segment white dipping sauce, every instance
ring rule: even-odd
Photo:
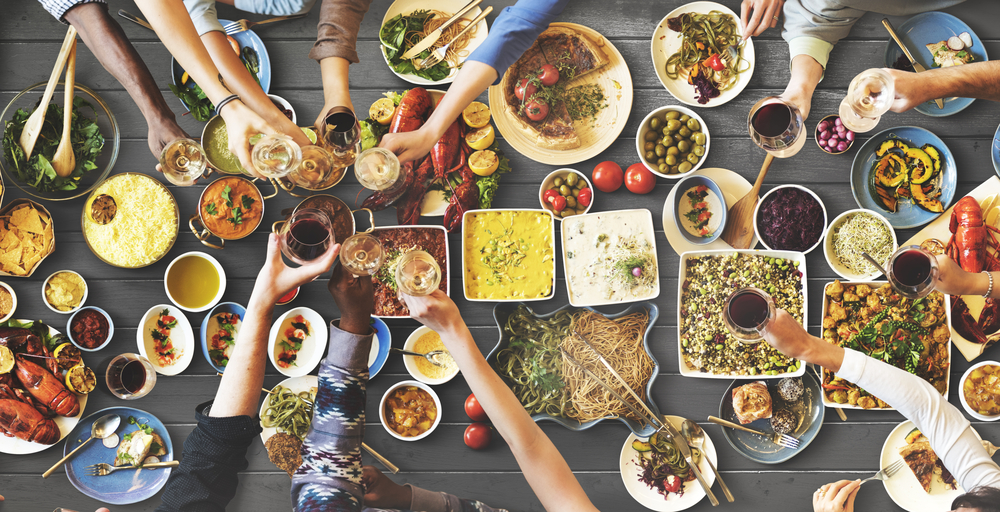
[[[708,228],[707,233],[703,233],[700,229],[696,227],[696,222],[691,221],[686,215],[694,209],[690,199],[687,194],[696,190],[697,186],[691,187],[684,191],[679,203],[677,215],[685,229],[688,233],[696,237],[708,238],[714,235],[720,227],[722,217],[721,212],[725,211],[725,205],[715,193],[710,188],[706,188],[706,196],[703,201],[707,204],[707,209],[711,214],[706,227]]]
[[[575,304],[596,304],[640,300],[658,294],[658,275],[651,217],[647,209],[630,211],[610,212],[570,217],[563,220],[565,263],[571,301]],[[632,265],[627,265],[625,271],[618,263],[636,258],[642,261],[640,276],[634,276],[631,271]]]

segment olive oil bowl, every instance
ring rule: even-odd
[[[169,300],[177,307],[187,312],[199,312],[207,310],[218,304],[224,294],[226,287],[226,274],[218,260],[206,253],[198,251],[191,251],[183,254],[175,258],[167,267],[164,278],[164,287]]]

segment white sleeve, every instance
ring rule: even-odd
[[[927,436],[934,451],[963,488],[968,491],[978,486],[1000,487],[1000,467],[990,458],[971,428],[970,422],[931,385],[917,376],[853,350],[845,349],[844,359],[838,376],[857,385],[892,406],[909,419]]]
[[[183,0],[199,36],[201,36],[209,32],[214,31],[225,32],[218,19],[215,0]]]

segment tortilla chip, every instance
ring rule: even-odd
[[[42,233],[46,227],[39,214],[35,209],[29,207],[28,212],[22,222],[16,223],[17,227],[21,230],[31,233]]]
[[[33,268],[43,257],[43,253],[37,252],[32,255],[24,258],[24,268],[29,270]]]
[[[27,271],[21,267],[19,266],[13,266],[9,271],[11,274],[19,276],[23,276],[27,275]],[[3,268],[1,267],[0,267],[1,270]]]
[[[19,243],[17,246],[0,254],[0,265],[6,269],[8,267],[15,267],[20,265],[21,261],[22,249]]]
[[[28,214],[28,211],[31,207],[27,205],[24,205],[14,209],[11,213],[10,219],[10,223],[16,226],[20,226],[25,220]]]
[[[11,249],[19,244],[20,242],[17,236],[11,231],[5,231],[2,240],[0,240],[0,249],[3,249],[5,251]]]

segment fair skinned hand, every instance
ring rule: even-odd
[[[363,334],[370,332],[369,321],[374,306],[372,280],[369,276],[356,277],[344,269],[344,265],[337,265],[328,283],[328,288],[341,314],[340,328],[348,332]]]
[[[279,246],[278,236],[272,233],[268,238],[267,253],[265,262],[258,275],[252,295],[260,298],[270,304],[274,304],[280,298],[295,288],[309,282],[330,269],[339,253],[340,244],[333,244],[325,253],[315,260],[305,265],[295,268],[289,267],[284,263]]]
[[[769,28],[773,28],[777,26],[782,10],[784,0],[743,0],[741,4],[741,11],[740,18],[745,28],[742,35],[744,40],[750,37],[759,35]]]
[[[364,491],[364,507],[370,508],[400,510],[409,509],[412,501],[412,491],[410,487],[397,484],[377,469],[371,466],[363,466],[362,483]]]
[[[248,107],[238,100],[234,100],[224,106],[221,114],[225,121],[229,137],[229,148],[239,159],[243,168],[256,177],[265,178],[257,172],[252,164],[249,139],[258,134],[274,134],[279,133],[276,129]]]
[[[458,326],[464,323],[460,313],[454,302],[439,288],[429,295],[418,297],[400,293],[399,297],[407,306],[412,317],[432,330],[439,333],[451,332]]]
[[[425,127],[412,132],[396,133],[386,133],[378,146],[389,150],[396,154],[401,164],[419,159],[426,155],[430,152],[437,140],[425,125]]]
[[[861,485],[859,480],[850,481],[848,480],[842,480],[837,482],[824,485],[813,494],[813,502],[814,512],[853,512],[855,500]]]
[[[767,325],[763,335],[766,341],[775,348],[787,356],[798,359],[804,359],[816,341],[795,318],[782,309],[777,309],[774,320]]]
[[[967,272],[960,267],[959,264],[946,255],[937,255],[935,258],[938,265],[938,274],[935,280],[934,286],[936,290],[948,295],[960,295],[975,294],[973,281],[978,275]],[[984,293],[984,290],[978,294]]]
[[[917,73],[903,71],[887,68],[881,69],[890,74],[894,80],[894,84],[895,98],[891,106],[890,110],[898,113],[905,112],[927,101],[926,94],[927,84],[922,82]]]

